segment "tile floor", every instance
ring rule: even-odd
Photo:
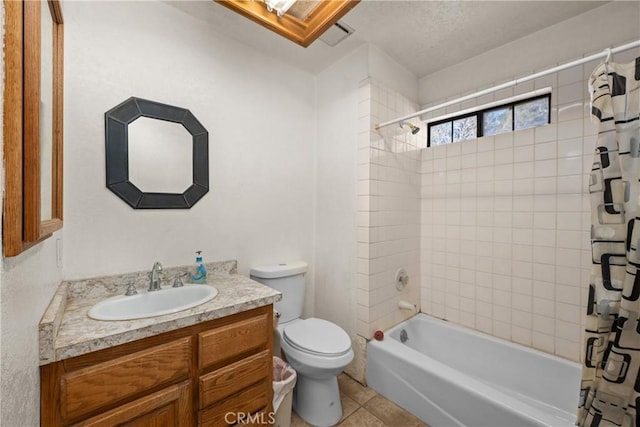
[[[345,374],[341,374],[338,379],[341,395],[341,400],[343,411],[343,417],[337,425],[343,427],[429,427],[411,414],[369,388],[363,386]],[[293,413],[291,427],[310,427],[297,414]]]

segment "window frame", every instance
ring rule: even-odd
[[[546,93],[515,101],[480,109],[476,111],[449,117],[445,119],[435,121],[427,123],[427,147],[431,147],[431,127],[440,125],[449,122],[451,130],[451,142],[442,145],[462,142],[467,140],[453,142],[453,122],[457,120],[467,118],[472,116],[476,116],[476,128],[477,132],[476,139],[484,136],[484,113],[492,111],[507,108],[511,108],[511,132],[515,132],[515,106],[546,98],[548,103],[547,120],[546,124],[551,124],[551,112],[552,108],[551,99],[552,93]]]

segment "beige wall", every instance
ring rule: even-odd
[[[195,250],[202,250],[205,261],[238,259],[240,273],[247,274],[252,266],[296,260],[313,261],[313,175],[315,132],[315,81],[313,75],[281,62],[216,32],[215,27],[164,2],[144,1],[100,2],[65,2],[65,224],[64,279],[72,279],[150,269],[156,260],[167,266],[193,264]],[[189,109],[209,132],[209,192],[189,210],[134,210],[105,188],[104,113],[132,95]],[[313,289],[313,264],[307,285]],[[306,308],[310,313],[313,304],[311,291]]]

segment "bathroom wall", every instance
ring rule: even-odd
[[[250,266],[299,259],[312,262],[313,256],[315,105],[315,81],[312,75],[272,59],[256,50],[217,33],[211,25],[164,2],[92,2],[65,2],[65,98],[65,219],[64,278],[71,279],[149,269],[156,260],[168,266],[193,263],[195,250],[202,250],[205,261],[238,259],[240,273],[247,274]],[[134,210],[105,188],[104,112],[131,96],[135,96],[188,108],[209,131],[210,192],[189,210]],[[307,278],[308,292],[305,312],[311,314],[313,306],[313,264]],[[176,163],[165,168],[182,167]]]
[[[598,127],[589,118],[589,99],[587,80],[597,61],[575,67],[447,109],[451,112],[548,86],[552,87],[551,125],[425,149],[422,154],[422,232],[421,255],[423,312],[579,362],[591,262],[589,237],[590,213],[588,183]],[[615,54],[615,61],[631,61],[640,51]],[[431,113],[435,117],[446,111]]]
[[[360,193],[358,180],[360,151],[367,144],[361,144],[362,132],[369,134],[371,119],[369,115],[370,98],[363,99],[361,84],[367,85],[370,76],[399,91],[415,95],[417,90],[417,78],[373,45],[366,45],[357,49],[318,74],[317,79],[317,133],[318,137],[316,151],[316,266],[316,315],[332,319],[355,337],[355,301],[357,222],[361,215],[358,211]],[[398,97],[410,102],[398,93]]]
[[[384,330],[412,315],[412,311],[398,309],[398,301],[405,300],[416,305],[419,311],[420,277],[420,148],[424,145],[425,131],[413,136],[408,128],[401,128],[396,125],[384,128],[379,132],[373,130],[374,125],[414,112],[418,109],[415,102],[374,79],[362,82],[359,89],[358,126],[358,194],[357,243],[357,333],[368,340],[376,329]],[[396,271],[401,268],[405,268],[410,278],[410,284],[403,290],[396,289],[395,282]]]
[[[73,2],[65,10],[67,38],[66,86],[67,114],[66,164],[64,277],[69,279],[149,268],[156,259],[168,265],[191,263],[194,249],[202,249],[207,260],[238,258],[240,273],[247,273],[251,265],[294,259],[305,259],[313,266],[307,277],[306,315],[314,314],[336,322],[355,338],[355,229],[357,194],[358,83],[372,75],[401,92],[416,96],[418,79],[374,46],[364,45],[315,76],[273,60],[248,47],[218,34],[208,25],[164,3],[147,2],[87,3]],[[105,188],[103,113],[131,95],[189,108],[210,132],[210,192],[189,211],[133,211]],[[136,16],[147,17],[141,23]]]
[[[0,266],[0,355],[0,426],[36,426],[40,423],[39,402],[40,398],[39,379],[38,323],[42,314],[61,279],[61,270],[56,263],[56,244],[61,237],[61,232],[57,232],[43,243],[24,252],[16,257],[4,258]],[[4,163],[0,163],[0,187],[4,193]],[[2,40],[4,40],[4,2],[0,7],[0,19],[2,23]],[[0,94],[4,92],[4,74],[2,74]],[[0,134],[0,152],[2,152],[4,143],[2,134]],[[0,70],[4,70],[4,55],[0,61]],[[0,129],[2,126],[3,115],[0,111]],[[0,209],[3,203],[0,197]],[[4,107],[0,102],[0,109]]]
[[[410,94],[414,99],[417,92],[417,78],[376,47],[365,44],[319,73],[316,80],[317,94],[317,134],[315,176],[316,183],[315,260],[316,270],[315,315],[335,322],[345,329],[352,338],[356,355],[354,362],[346,369],[349,374],[360,381],[364,381],[365,350],[366,340],[356,330],[356,291],[357,222],[360,215],[358,194],[359,152],[361,136],[360,131],[363,126],[368,126],[370,120],[360,115],[366,103],[360,102],[361,92],[359,85],[371,76],[400,92]]]
[[[70,279],[149,268],[156,259],[168,265],[192,263],[194,250],[203,249],[207,260],[238,258],[242,274],[252,265],[299,258],[311,261],[305,312],[336,321],[354,336],[360,364],[354,375],[362,380],[363,338],[409,314],[394,309],[398,297],[418,303],[417,284],[422,277],[422,309],[470,325],[502,336],[516,340],[575,359],[576,287],[567,275],[585,271],[584,231],[586,203],[575,185],[591,157],[575,141],[593,144],[593,129],[571,100],[554,116],[555,156],[550,158],[554,139],[525,132],[510,142],[498,138],[478,142],[473,153],[454,148],[424,152],[422,182],[435,182],[422,196],[422,225],[416,223],[416,147],[423,145],[424,130],[414,138],[402,132],[371,133],[371,125],[417,108],[418,80],[374,46],[367,46],[315,76],[270,59],[260,52],[217,33],[215,28],[163,2],[91,2],[65,2],[65,228],[49,240],[17,257],[3,260],[0,278],[0,425],[38,425],[39,400],[37,324],[61,277]],[[132,95],[189,108],[210,132],[210,193],[189,211],[134,211],[105,188],[103,113]],[[420,104],[431,103],[555,64],[581,54],[638,38],[638,2],[614,2],[544,31],[420,80]],[[446,231],[469,230],[463,211],[463,177],[473,173],[482,180],[475,185],[473,214],[478,217],[479,246],[491,249],[491,276],[498,275],[498,286],[507,286],[502,276],[511,279],[509,290],[484,286],[483,253],[471,269],[454,264],[465,258],[459,237],[443,247],[428,247],[423,237],[423,257],[418,264],[415,234],[420,227],[434,233],[441,218],[460,217],[460,224],[446,224]],[[404,294],[396,294],[390,275],[400,265],[407,267],[412,280]],[[556,77],[555,93],[574,93],[577,73]],[[444,212],[429,191],[455,190],[459,174],[460,197],[447,197]],[[446,290],[432,288],[434,266],[454,279],[445,278]],[[523,251],[511,256],[513,271],[503,272],[506,245]],[[489,212],[497,218],[511,218],[511,226],[488,225]],[[552,322],[532,313],[534,306],[548,311],[553,304]],[[511,179],[502,160],[511,145],[513,159]],[[577,120],[587,127],[582,137],[568,137]],[[555,181],[555,211],[550,194],[535,192]],[[502,192],[511,188],[510,210],[502,211]],[[488,174],[498,178],[490,196],[479,192],[489,188]],[[486,227],[503,241],[510,232],[511,242],[489,241]],[[531,245],[517,240],[515,236],[526,236],[535,227]],[[62,266],[57,265],[57,246],[63,235]],[[573,230],[568,220],[580,217],[580,230]],[[443,184],[440,172],[446,172],[454,182]],[[482,299],[491,288],[490,310]],[[521,211],[533,199],[531,216]],[[532,279],[518,277],[525,273],[530,267]],[[532,194],[515,195],[522,187]],[[553,252],[558,261],[547,258]]]
[[[40,409],[38,323],[56,289],[62,278],[61,269],[56,262],[56,244],[62,233],[58,232],[41,244],[17,256],[3,259],[0,292],[0,352],[2,356],[0,364],[0,424],[10,426],[39,426]]]
[[[368,48],[363,46],[332,65],[318,75],[316,79],[317,95],[317,121],[316,128],[317,138],[315,172],[316,189],[315,202],[315,250],[316,316],[331,319],[355,338],[355,314],[353,310],[355,303],[354,287],[355,233],[356,173],[357,143],[357,82],[367,76],[367,64]]]

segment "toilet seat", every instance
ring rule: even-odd
[[[344,330],[334,323],[322,319],[314,318],[308,318],[294,323],[283,328],[282,338],[289,346],[301,352],[322,357],[340,357],[345,355],[351,351],[351,341],[348,335]]]

